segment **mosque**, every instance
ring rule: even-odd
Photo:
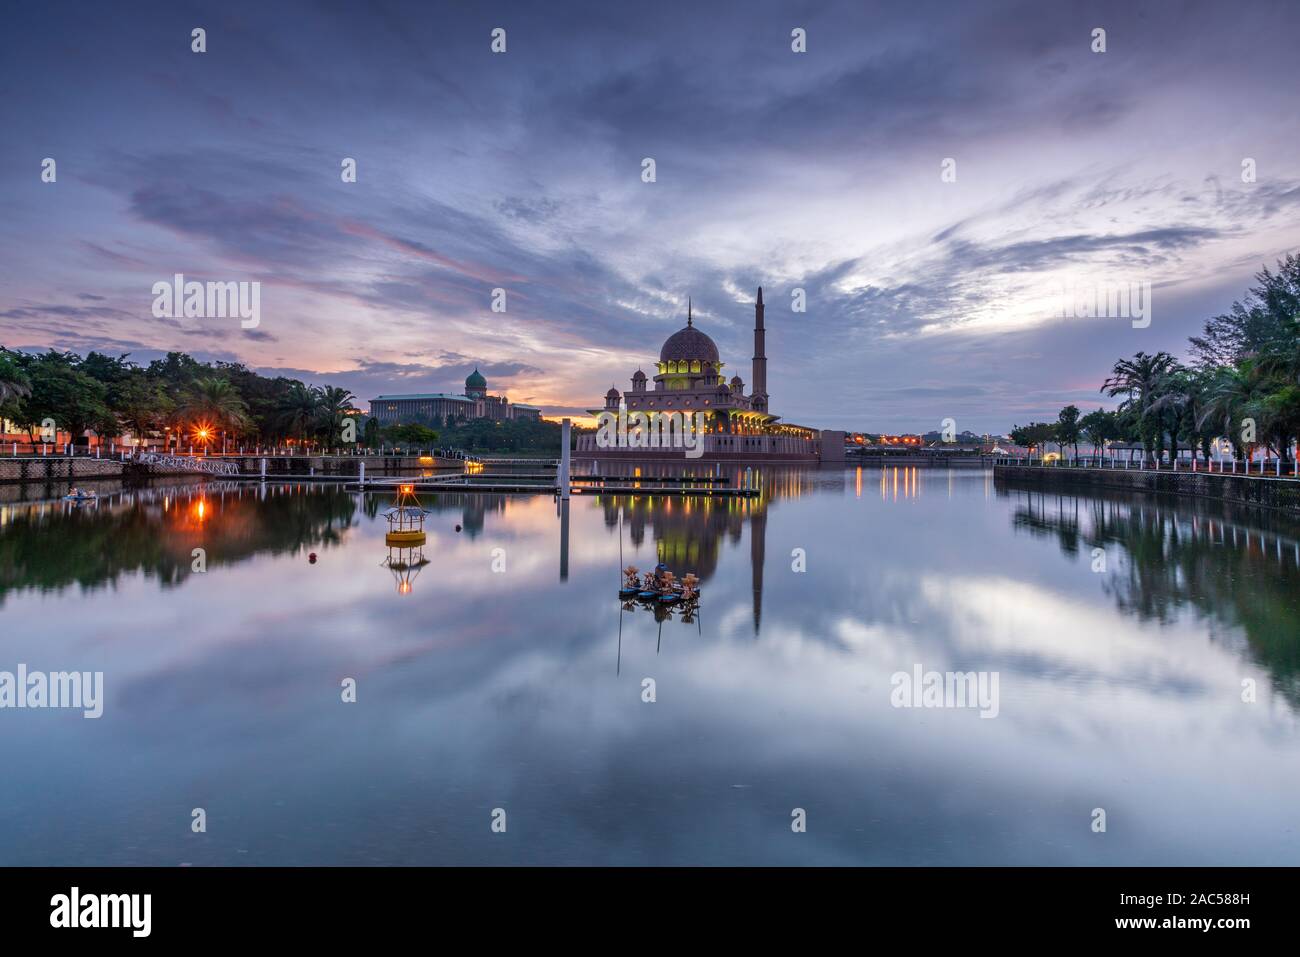
[[[651,388],[647,374],[639,368],[631,377],[631,389],[622,393],[611,385],[602,408],[587,410],[593,416],[626,408],[626,412],[683,413],[689,420],[698,412],[704,413],[705,430],[703,460],[844,461],[844,433],[809,428],[782,422],[771,410],[768,390],[763,295],[759,287],[755,307],[754,346],[749,391],[738,373],[727,380],[717,345],[710,336],[695,326],[689,302],[686,326],[669,336],[662,346]],[[599,448],[596,434],[578,436],[575,454],[577,458],[630,459],[682,457],[682,449]]]

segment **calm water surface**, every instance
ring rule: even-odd
[[[426,495],[429,563],[412,573],[383,543],[385,497],[303,485],[170,485],[108,495],[94,508],[21,500],[11,486],[0,509],[0,669],[104,671],[107,699],[99,721],[57,710],[0,710],[0,864],[1300,864],[1300,545],[1293,521],[1202,502],[1048,494],[1005,487],[980,471],[767,471],[759,500],[574,497],[565,524],[552,498],[454,493]],[[998,672],[999,711],[892,708],[890,676],[920,664],[925,670]],[[623,608],[616,596],[620,560],[648,568],[658,559],[704,580],[698,615]],[[207,833],[191,833],[191,809],[207,810]],[[791,809],[806,809],[808,833],[791,832]],[[339,683],[356,678],[358,702],[342,703]],[[493,808],[506,809],[507,833],[490,831]],[[1107,833],[1091,832],[1093,808],[1106,809]],[[207,549],[207,572],[191,571],[194,547]],[[657,701],[642,702],[642,679],[654,678]]]

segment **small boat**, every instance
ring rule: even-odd
[[[93,491],[79,491],[67,494],[63,497],[63,501],[78,502],[97,501],[97,494]]]
[[[665,604],[671,604],[679,602],[681,599],[681,595],[674,593],[666,593],[658,596],[659,602]]]
[[[643,600],[653,600],[659,596],[659,593],[654,591],[641,591],[637,593],[637,597]]]
[[[622,599],[626,599],[636,597],[640,590],[636,588],[620,588],[619,593],[619,597]]]

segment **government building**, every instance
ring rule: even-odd
[[[487,380],[476,368],[465,380],[465,391],[463,395],[436,393],[382,395],[370,400],[370,415],[383,426],[399,424],[422,424],[432,426],[455,421],[486,418],[496,421],[540,418],[541,410],[534,406],[510,402],[506,397],[487,394]]]
[[[710,336],[694,326],[689,302],[687,324],[664,341],[652,381],[640,368],[631,376],[631,389],[622,393],[611,385],[602,408],[588,409],[590,415],[618,414],[621,406],[629,413],[681,413],[689,420],[698,412],[704,413],[703,460],[733,460],[844,461],[844,432],[819,430],[781,422],[779,417],[771,412],[768,388],[763,299],[760,286],[755,306],[754,346],[749,391],[738,373],[727,380],[718,348]],[[681,458],[682,448],[600,447],[596,434],[577,436],[576,458],[607,458],[632,460],[642,458]]]

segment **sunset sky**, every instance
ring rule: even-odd
[[[933,430],[946,416],[979,433],[1054,415],[1067,401],[1092,409],[1112,361],[1140,350],[1184,352],[1186,337],[1244,293],[1256,271],[1300,247],[1300,119],[1295,49],[1300,3],[817,3],[231,2],[40,3],[7,10],[0,50],[0,343],[10,348],[124,352],[143,363],[172,349],[352,389],[362,401],[382,392],[457,391],[476,365],[495,391],[558,415],[587,409],[639,367],[651,373],[662,341],[685,322],[687,296],[729,367],[748,382],[755,287],[765,287],[772,410],[797,424],[878,431]],[[151,315],[152,285],[179,273],[199,281],[260,281],[262,317],[256,330],[217,318],[187,326]],[[1148,329],[1121,319],[1052,318],[1054,286],[1149,281],[1154,312]],[[490,312],[492,288],[507,289],[507,313]],[[207,29],[207,53],[191,53],[192,28]],[[358,182],[341,182],[342,158],[357,159]],[[507,30],[507,53],[490,51],[492,28]],[[806,29],[808,53],[791,52],[793,28]],[[57,183],[41,182],[43,158],[57,160]],[[790,311],[793,289],[807,290],[807,312]],[[657,183],[641,182],[644,157],[656,160]],[[1091,52],[1096,27],[1106,29],[1106,53]],[[956,160],[956,182],[941,181],[943,159]],[[1244,158],[1255,160],[1256,182],[1241,181]]]

